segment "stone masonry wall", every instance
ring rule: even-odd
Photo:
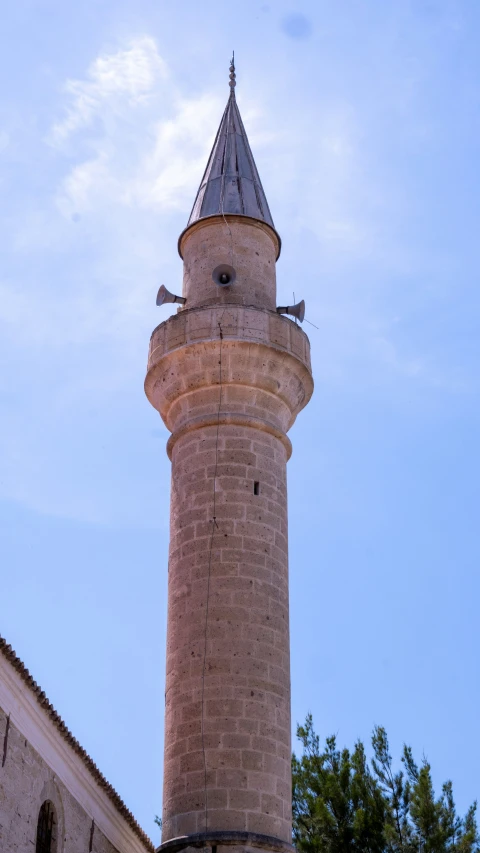
[[[185,425],[191,427],[194,418],[210,416],[216,417],[220,382],[220,331],[222,336],[222,413],[264,419],[266,428],[276,427],[290,444],[285,434],[292,425],[298,412],[307,404],[313,389],[308,338],[298,325],[274,312],[239,306],[228,305],[187,310],[172,316],[154,330],[151,337],[145,391],[151,403],[160,413],[166,425],[174,434]]]
[[[4,711],[0,710],[0,853],[34,853],[35,849],[37,824],[40,807],[45,800],[51,800],[54,804],[58,821],[55,853],[117,853],[116,849],[94,825],[92,834],[92,820],[53,773],[49,767],[15,727],[10,723],[6,745],[5,738],[7,719]],[[5,759],[2,767],[3,754]]]
[[[198,221],[186,231],[181,239],[181,252],[184,260],[183,295],[187,300],[185,309],[209,305],[232,304],[250,305],[275,311],[276,303],[276,277],[275,262],[279,252],[278,236],[269,226],[261,222],[241,216],[218,216]],[[236,270],[236,281],[232,286],[218,287],[212,279],[212,272],[219,264],[227,264]]]
[[[172,462],[163,821],[162,840],[204,831],[254,832],[291,842],[291,761],[286,464],[292,448],[286,433],[313,393],[308,338],[298,326],[269,309],[227,303],[183,310],[155,329],[150,346],[145,392],[172,433],[167,446]]]
[[[284,442],[254,428],[223,424],[211,426],[189,432],[178,439],[173,449],[167,662],[163,839],[205,830],[248,830],[291,840],[290,720],[286,452]],[[204,673],[203,727],[205,756],[202,747],[202,682]],[[209,590],[208,620],[204,619]],[[215,509],[213,503],[215,474]]]

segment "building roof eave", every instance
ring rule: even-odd
[[[25,665],[5,639],[0,634],[0,653],[9,663],[27,687],[57,730],[60,736],[71,748],[81,760],[95,781],[104,792],[119,813],[142,844],[147,853],[153,853],[155,849],[153,842],[141,828],[119,795],[103,775],[92,759],[75,738],[48,699],[40,687],[35,681]]]

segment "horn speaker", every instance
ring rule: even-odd
[[[305,301],[301,300],[300,302],[292,306],[281,307],[277,307],[277,313],[282,314],[287,314],[292,316],[299,320],[302,324],[305,316]]]
[[[161,285],[158,292],[156,300],[156,305],[160,306],[167,303],[174,303],[185,304],[186,298],[170,293],[164,285]]]
[[[220,264],[212,271],[212,278],[217,285],[223,287],[233,285],[236,279],[236,271],[232,266],[225,264]]]

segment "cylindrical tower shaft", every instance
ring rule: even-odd
[[[183,308],[152,332],[145,390],[171,433],[167,448],[172,463],[168,604],[164,787],[162,849],[175,853],[187,847],[236,845],[238,853],[260,846],[274,853],[291,850],[291,744],[288,591],[288,553],[286,464],[292,450],[287,434],[299,411],[307,404],[313,391],[308,338],[294,322],[276,312],[275,263],[281,248],[233,95],[234,71],[231,67],[231,94],[186,231],[180,236],[179,249],[184,261]]]
[[[234,830],[260,833],[291,841],[290,740],[290,703],[286,463],[291,451],[286,432],[312,393],[308,340],[299,326],[269,310],[230,305],[183,310],[158,327],[152,335],[146,391],[172,433],[168,447],[172,460],[172,477],[168,615],[163,840],[210,830]]]
[[[255,831],[291,840],[288,589],[287,560],[286,448],[279,438],[251,426],[221,423],[183,434],[173,448],[169,586],[164,793],[164,832],[169,837],[215,828]]]

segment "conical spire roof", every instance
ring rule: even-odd
[[[274,224],[236,101],[234,89],[236,84],[233,58],[230,68],[230,94],[208,162],[188,223],[187,228],[200,219],[211,216],[226,214],[244,215],[265,222],[274,229]]]

